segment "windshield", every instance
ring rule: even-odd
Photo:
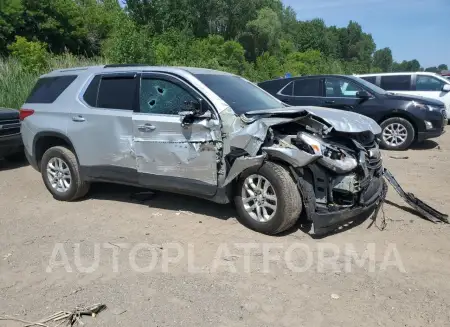
[[[383,95],[387,93],[384,89],[381,88],[376,85],[369,82],[361,78],[352,76],[354,77],[351,78],[353,78],[358,82],[373,92],[379,94]]]
[[[274,109],[284,107],[282,103],[275,98],[268,94],[257,86],[246,80],[240,77],[233,75],[205,74],[196,74],[195,76],[204,84],[209,88],[231,107],[236,114],[240,115],[250,111],[266,109]]]

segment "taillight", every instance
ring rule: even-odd
[[[22,121],[26,118],[30,116],[34,113],[34,110],[30,109],[22,109],[24,108],[20,109],[20,111],[19,116],[21,121]]]

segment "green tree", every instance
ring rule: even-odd
[[[247,52],[247,58],[253,61],[255,60],[257,56],[261,55],[266,52],[271,52],[272,54],[278,51],[280,45],[279,41],[281,34],[281,23],[277,14],[271,8],[264,8],[259,11],[256,19],[247,23],[246,32],[241,35],[240,39],[243,44],[245,49]]]
[[[432,66],[433,67],[429,67],[425,69],[426,72],[430,72],[437,73],[439,71],[438,67]]]
[[[373,66],[379,68],[384,72],[388,72],[392,71],[393,62],[393,58],[391,49],[389,48],[385,48],[383,49],[378,50],[374,53],[373,60]]]
[[[438,71],[441,71],[448,70],[448,66],[446,64],[442,64],[438,66]]]

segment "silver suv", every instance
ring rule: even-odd
[[[269,234],[276,234],[289,229],[299,218],[312,227],[310,233],[323,234],[363,213],[372,211],[385,196],[387,187],[382,176],[383,171],[377,136],[381,131],[379,126],[370,118],[351,112],[315,107],[289,107],[252,83],[236,75],[205,69],[137,66],[133,65],[108,65],[54,71],[41,77],[21,110],[22,123],[21,129],[26,155],[31,165],[40,172],[47,188],[57,200],[73,201],[86,195],[92,182],[100,181],[134,185],[151,189],[195,196],[223,204],[234,202],[241,222],[254,230]]]

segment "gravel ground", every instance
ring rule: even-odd
[[[344,326],[407,326],[450,326],[450,249],[449,226],[432,224],[411,213],[398,195],[390,188],[384,210],[388,227],[383,232],[370,225],[370,219],[326,238],[314,239],[297,228],[279,237],[260,235],[245,228],[236,221],[232,206],[221,206],[192,198],[162,193],[147,199],[136,199],[130,196],[137,189],[101,184],[95,185],[87,199],[74,203],[56,202],[47,191],[38,173],[24,163],[0,163],[0,314],[34,321],[58,311],[101,302],[109,307],[95,318],[84,318],[87,326]],[[450,133],[435,141],[429,141],[407,152],[383,152],[386,166],[391,170],[404,188],[444,212],[449,213],[450,175],[447,169],[450,153]],[[0,321],[0,326],[24,326],[20,323]],[[407,159],[395,159],[390,156],[407,156]],[[360,260],[366,254],[368,261]]]

